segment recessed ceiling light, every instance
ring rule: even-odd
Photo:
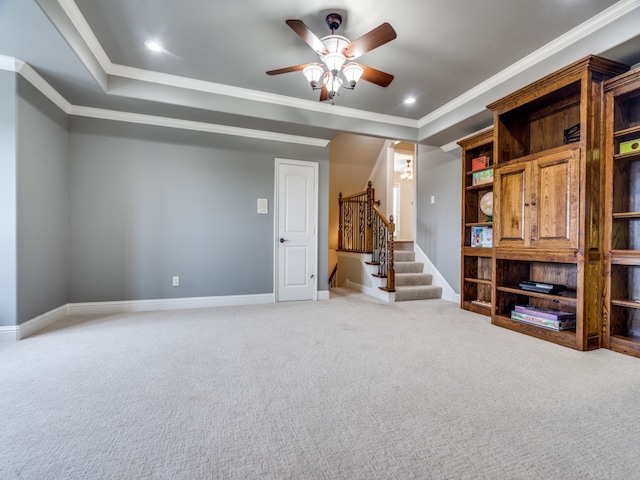
[[[164,50],[162,46],[158,42],[154,41],[145,41],[145,46],[149,49],[155,52],[161,52]]]
[[[416,98],[414,97],[408,97],[404,99],[403,103],[408,105],[410,104],[414,104],[416,102]]]

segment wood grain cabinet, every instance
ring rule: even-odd
[[[604,81],[626,72],[628,66],[590,55],[489,105],[494,115],[493,159],[495,168],[494,197],[494,240],[492,252],[492,323],[497,325],[580,350],[599,348],[603,339],[602,330],[603,253],[602,168],[600,161],[602,85]],[[575,329],[555,330],[512,319],[512,313],[517,305],[559,310],[576,315]],[[556,294],[529,291],[521,288],[522,281],[563,285],[567,290]]]
[[[523,248],[578,248],[577,218],[578,214],[578,191],[577,187],[579,180],[578,163],[580,155],[579,149],[574,148],[568,149],[564,148],[557,152],[532,158],[497,169],[494,188],[497,193],[495,197],[494,206],[499,214],[496,218],[494,226],[494,246],[504,248],[510,247]]]
[[[605,169],[605,255],[605,293],[603,322],[604,346],[620,352],[640,357],[640,69],[638,69],[604,83],[605,135],[604,149]]]

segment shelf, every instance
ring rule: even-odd
[[[611,335],[609,338],[609,348],[614,351],[628,355],[640,357],[640,338],[633,336],[632,337],[617,335]]]
[[[490,227],[494,224],[491,222],[474,222],[472,223],[466,223],[465,225],[466,227],[481,226],[486,226]]]
[[[467,176],[471,176],[472,174],[488,170],[490,170],[494,169],[494,165],[492,164],[484,168],[476,170],[468,171],[466,173]]]
[[[488,190],[492,190],[493,188],[493,182],[488,182],[486,183],[477,185],[473,185],[467,186],[465,187],[467,191],[480,190],[484,190],[482,189]]]
[[[543,299],[574,304],[577,304],[577,293],[573,290],[568,290],[559,294],[555,294],[555,295],[529,291],[530,290],[524,290],[518,287],[500,286],[496,286],[497,290],[503,292]]]
[[[557,331],[534,325],[516,321],[501,315],[495,315],[492,322],[496,325],[526,334],[541,339],[551,341],[558,344],[569,347],[574,348],[576,347],[576,332],[573,330],[569,330]]]
[[[492,257],[492,252],[493,252],[492,248],[486,247],[478,247],[464,246],[462,252],[464,256],[473,257]]]
[[[640,300],[614,300],[612,299],[610,304],[614,305],[627,308],[640,309]]]
[[[622,137],[627,137],[625,136],[636,134],[640,134],[640,125],[636,126],[615,131],[613,136],[617,138]]]
[[[611,263],[614,265],[640,266],[640,251],[636,250],[611,250]]]
[[[467,277],[464,280],[465,282],[474,283],[490,286],[492,285],[492,281],[488,279],[484,279]]]
[[[615,219],[633,219],[637,218],[640,219],[640,212],[621,212],[617,213],[613,213],[612,216]]]
[[[623,154],[618,153],[613,155],[614,159],[619,161],[626,160],[640,160],[640,152],[629,152],[625,153],[621,153]]]

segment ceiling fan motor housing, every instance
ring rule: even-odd
[[[340,14],[336,13],[332,13],[327,15],[326,20],[327,25],[328,25],[332,32],[338,29],[340,26],[342,22],[342,17]]]

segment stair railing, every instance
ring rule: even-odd
[[[372,255],[370,264],[377,265],[378,269],[376,276],[387,279],[387,286],[382,289],[391,292],[395,291],[394,253],[393,238],[395,228],[392,215],[388,221],[378,207],[380,202],[375,200],[375,190],[369,180],[367,190],[345,197],[339,194],[338,250],[343,251],[361,253],[368,253]]]

